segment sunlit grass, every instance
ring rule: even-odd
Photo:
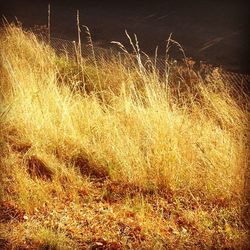
[[[11,204],[28,214],[46,207],[51,208],[54,204],[63,206],[69,201],[80,206],[84,204],[96,206],[99,201],[112,209],[112,196],[116,195],[119,205],[123,209],[132,209],[131,216],[141,227],[134,226],[136,243],[120,235],[116,225],[123,218],[128,223],[126,213],[115,212],[111,217],[114,222],[114,226],[109,235],[102,226],[99,232],[97,224],[92,235],[106,235],[107,239],[117,241],[121,245],[133,248],[150,247],[164,248],[167,243],[170,248],[190,246],[221,246],[230,247],[243,246],[246,242],[246,230],[240,214],[245,201],[244,197],[245,173],[248,161],[247,154],[248,119],[247,102],[235,95],[247,96],[221,80],[219,73],[215,71],[207,80],[201,78],[190,67],[180,72],[169,64],[167,79],[160,75],[152,61],[149,68],[143,65],[139,52],[136,48],[137,62],[129,55],[120,56],[113,54],[108,61],[102,57],[94,62],[82,57],[80,65],[67,57],[59,56],[48,46],[39,42],[33,34],[25,32],[14,26],[7,26],[3,32],[0,40],[1,60],[1,154],[1,172],[2,200]],[[60,242],[56,240],[62,236],[51,229],[41,229],[39,234],[44,245],[48,241],[56,249],[60,249]],[[172,204],[170,209],[175,215],[166,220],[166,209],[161,210],[165,201]],[[223,224],[218,226],[216,221],[220,216],[222,207],[225,214]],[[96,240],[81,236],[86,245]],[[213,239],[219,229],[222,238]],[[234,213],[235,221],[230,216],[226,219],[229,213]],[[155,206],[153,201],[162,200]],[[207,210],[213,211],[211,218]],[[199,241],[199,235],[206,233]],[[196,230],[187,231],[193,226]],[[37,242],[36,236],[30,238]],[[81,221],[81,216],[74,220]],[[86,223],[85,230],[90,229]],[[194,211],[190,208],[195,204]],[[169,230],[164,231],[165,225]],[[172,197],[170,201],[165,197]],[[99,220],[105,220],[105,216]]]

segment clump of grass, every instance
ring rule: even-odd
[[[72,249],[78,249],[75,243],[67,237],[65,232],[58,230],[53,230],[49,227],[43,226],[36,221],[32,221],[30,222],[26,222],[18,224],[14,229],[9,224],[5,225],[7,227],[3,228],[1,225],[0,228],[1,236],[5,236],[9,241],[5,241],[5,245],[1,245],[1,247],[7,247],[2,249],[8,249],[14,246],[18,248],[24,248],[47,249],[61,250]],[[7,231],[11,229],[11,233]]]
[[[245,203],[244,193],[245,177],[248,161],[248,110],[245,104],[248,97],[242,93],[243,101],[236,97],[233,87],[222,81],[216,72],[209,76],[209,81],[202,79],[189,65],[187,79],[183,73],[181,78],[176,76],[176,69],[167,68],[168,76],[164,78],[157,70],[154,61],[149,68],[143,64],[138,42],[135,36],[135,46],[132,39],[128,36],[136,55],[136,62],[130,54],[120,57],[112,54],[110,60],[94,57],[94,63],[84,58],[75,62],[68,58],[58,57],[50,47],[42,43],[31,33],[14,26],[7,26],[3,32],[0,40],[1,60],[0,92],[1,102],[1,144],[3,148],[1,155],[1,175],[0,182],[2,186],[1,199],[10,202],[30,213],[53,204],[56,196],[59,201],[71,201],[77,203],[96,201],[99,192],[95,185],[104,186],[106,182],[115,183],[134,188],[138,194],[151,194],[157,197],[173,196],[187,204],[192,201],[199,207],[208,205],[241,208]],[[142,221],[141,217],[153,216],[152,206],[143,203],[138,213],[138,220]],[[161,240],[167,237],[159,228],[154,245],[165,247]],[[39,235],[56,243],[56,236],[43,229]],[[157,212],[160,229],[165,222],[164,215]],[[146,235],[152,233],[152,225],[149,221],[145,226]],[[196,229],[200,232],[210,223],[209,219]],[[191,212],[185,215],[189,220],[198,223]],[[189,234],[188,238],[179,238],[180,243],[192,239]],[[131,203],[124,202],[135,208],[133,197]],[[142,244],[141,237],[137,236],[138,244]],[[171,233],[175,234],[175,229],[170,229]],[[229,229],[236,234],[239,231]],[[170,244],[177,241],[171,239]]]

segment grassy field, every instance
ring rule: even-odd
[[[192,69],[192,62],[186,60],[184,65],[178,66],[167,60],[165,72],[158,72],[155,59],[143,64],[138,42],[129,37],[131,45],[134,49],[134,56],[127,54],[122,45],[118,44],[126,53],[111,55],[109,60],[96,56],[93,47],[92,58],[79,57],[79,49],[76,45],[76,60],[56,55],[52,48],[38,40],[33,34],[15,26],[8,26],[1,32],[0,43],[1,60],[0,69],[1,126],[0,195],[0,249],[247,249],[248,238],[246,186],[246,174],[248,166],[248,141],[249,97],[238,87],[222,82],[218,68],[203,77]]]

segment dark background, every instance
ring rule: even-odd
[[[138,1],[99,1],[95,0],[91,1],[71,1],[50,1],[51,7],[51,36],[66,39],[73,40],[77,40],[76,25],[76,10],[80,9],[80,23],[88,26],[92,34],[94,42],[99,46],[105,47],[110,46],[110,41],[119,41],[128,46],[128,42],[124,32],[125,28],[132,35],[136,33],[142,50],[153,55],[156,46],[159,45],[159,55],[164,56],[166,41],[172,32],[172,38],[178,41],[183,47],[187,56],[191,57],[198,62],[201,60],[216,66],[222,65],[224,69],[237,72],[250,73],[249,46],[248,32],[249,10],[247,1],[225,0],[182,1],[178,0]],[[10,0],[8,1],[1,1],[0,7],[1,15],[6,17],[8,21],[12,21],[16,18],[22,23],[25,28],[31,28],[37,25],[47,25],[47,8],[49,1]],[[181,58],[181,54],[178,50],[173,48],[171,55],[176,58]],[[84,32],[82,32],[83,40],[84,42]]]

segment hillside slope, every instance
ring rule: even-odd
[[[0,71],[1,125],[0,198],[0,249],[206,249],[215,248],[246,249],[248,232],[246,216],[245,176],[248,165],[248,98],[241,90],[222,81],[217,70],[203,79],[190,66],[174,66],[167,61],[165,76],[160,75],[152,61],[145,66],[141,60],[135,43],[136,61],[129,55],[125,56],[113,55],[109,60],[102,58],[82,58],[77,55],[76,62],[64,55],[59,56],[47,45],[37,40],[34,35],[15,26],[7,26],[2,33],[0,40],[1,62]]]

